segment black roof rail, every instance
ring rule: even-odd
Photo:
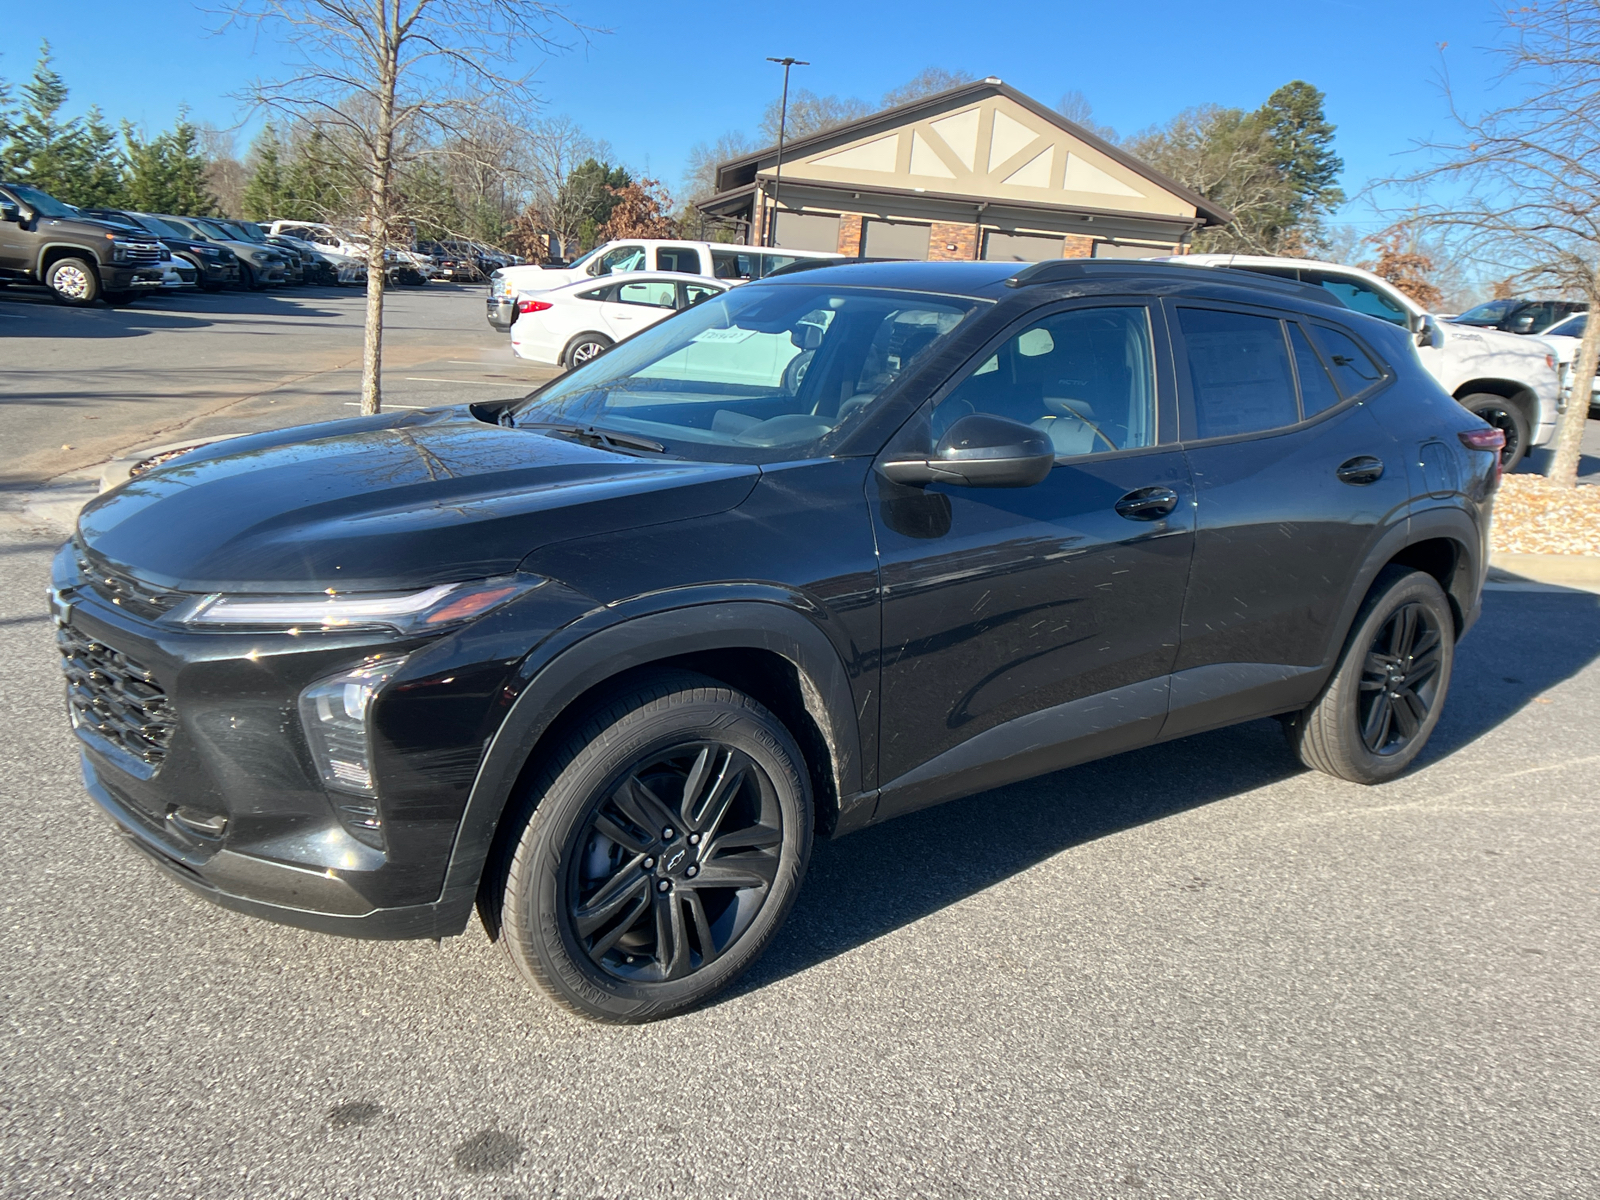
[[[1223,277],[1222,282],[1285,294],[1343,309],[1347,307],[1339,297],[1319,286],[1242,269],[1198,264],[1188,265],[1166,261],[1072,259],[1043,261],[1028,265],[1006,280],[1006,286],[1012,288],[1131,275],[1141,278],[1155,277],[1193,281],[1200,271]]]
[[[762,278],[771,278],[782,275],[799,273],[807,270],[847,265],[896,261],[891,259],[855,256],[826,258],[801,258],[770,271]]]

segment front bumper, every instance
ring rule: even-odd
[[[113,265],[104,265],[99,268],[103,289],[108,291],[155,290],[162,288],[166,272],[160,267],[128,267]]]

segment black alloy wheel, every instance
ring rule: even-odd
[[[1409,602],[1394,610],[1382,625],[1365,655],[1357,710],[1363,744],[1373,755],[1392,755],[1405,749],[1425,725],[1437,697],[1444,638],[1435,613],[1419,602]]]
[[[1476,394],[1464,398],[1461,402],[1467,409],[1504,434],[1505,444],[1501,452],[1501,468],[1505,473],[1514,470],[1526,453],[1529,434],[1521,410],[1501,397],[1490,394]]]
[[[1285,735],[1300,760],[1307,766],[1352,782],[1375,785],[1404,772],[1425,746],[1441,715],[1452,671],[1456,632],[1453,610],[1438,581],[1426,573],[1392,564],[1379,573],[1355,618],[1341,658],[1317,699],[1303,710],[1282,718]]]
[[[812,819],[809,773],[796,741],[781,721],[751,697],[704,676],[671,671],[637,683],[596,708],[542,759],[547,764],[524,796],[522,811],[509,813],[480,897],[480,911],[521,973],[560,1003],[584,1016],[611,1022],[641,1022],[687,1010],[725,988],[759,956],[784,921],[811,853]]]
[[[712,964],[750,925],[770,895],[778,867],[783,820],[771,782],[752,759],[737,748],[716,741],[696,741],[655,753],[633,768],[594,809],[568,866],[566,914],[579,945],[597,967],[618,979],[658,982],[681,979]]]

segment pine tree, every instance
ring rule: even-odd
[[[296,215],[287,212],[285,202],[288,197],[287,174],[282,162],[282,146],[272,125],[268,123],[256,139],[251,148],[252,173],[241,198],[242,215],[253,221],[264,221]]]
[[[79,193],[69,201],[82,206],[118,207],[126,203],[122,157],[117,147],[115,135],[97,106],[90,108],[82,124],[80,142]]]
[[[124,122],[122,129],[124,141],[123,157],[125,162],[124,187],[125,204],[135,211],[159,213],[175,213],[177,204],[177,193],[174,184],[164,135],[146,141],[129,123]]]
[[[1308,83],[1297,79],[1275,90],[1254,116],[1272,145],[1271,158],[1293,197],[1287,207],[1285,227],[1329,211],[1344,202],[1344,193],[1336,185],[1344,164],[1331,148],[1336,127],[1325,119],[1324,93]]]
[[[175,126],[164,137],[176,204],[169,211],[176,215],[208,216],[218,212],[215,198],[206,186],[207,161],[200,147],[198,131],[188,120],[188,109],[180,108]]]
[[[82,132],[78,120],[63,121],[58,118],[68,96],[68,90],[61,76],[51,68],[50,47],[48,41],[42,43],[32,79],[22,88],[22,106],[11,124],[8,150],[9,170],[17,177],[69,203],[75,203],[82,191]]]
[[[287,172],[283,211],[272,215],[278,217],[325,222],[345,214],[349,209],[342,201],[333,145],[321,129],[313,128],[294,139],[294,157]]]

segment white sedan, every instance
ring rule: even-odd
[[[602,282],[588,279],[549,290],[522,294],[517,301],[517,314],[510,331],[513,350],[518,357],[548,365],[578,366],[627,337],[679,311],[726,292],[732,282],[671,272],[634,272]]]

